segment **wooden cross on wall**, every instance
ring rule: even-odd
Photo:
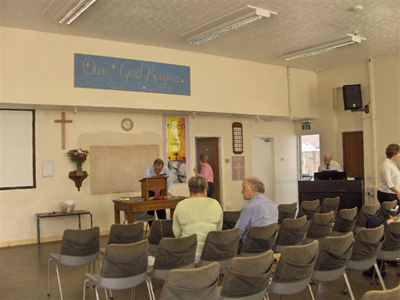
[[[65,112],[62,112],[62,119],[60,120],[55,120],[55,123],[61,123],[62,125],[62,148],[64,151],[65,147],[65,124],[67,123],[71,123],[74,121],[70,120],[66,120],[65,117]]]

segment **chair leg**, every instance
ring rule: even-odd
[[[132,287],[131,290],[131,300],[135,300],[135,287]]]
[[[108,300],[108,294],[107,289],[104,289],[106,300]]]
[[[56,271],[58,283],[60,296],[60,299],[63,300],[62,291],[60,279],[58,267],[58,264],[56,264]]]
[[[53,259],[54,258],[50,258],[48,261],[47,279],[47,294],[49,297],[50,293],[50,264]]]
[[[310,285],[309,283],[308,286],[309,290],[312,300],[315,300],[312,290],[311,286]]]
[[[86,279],[83,284],[83,300],[87,299],[86,298],[86,285],[89,280],[90,279]]]
[[[145,279],[147,286],[149,295],[149,299],[152,300],[156,300],[155,297],[152,284],[151,279],[151,278],[147,276],[146,281]]]
[[[98,300],[99,300],[98,289],[97,285],[95,288],[95,299]]]
[[[385,284],[381,275],[381,273],[378,267],[376,261],[374,264],[374,267],[380,282],[382,286],[382,289],[385,290],[386,290],[386,288]]]
[[[355,300],[354,295],[352,291],[351,286],[348,279],[346,272],[347,271],[344,271],[343,276],[346,284],[346,288],[348,291],[352,300]]]
[[[112,290],[109,290],[110,294],[110,299],[113,300]]]

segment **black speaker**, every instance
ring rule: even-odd
[[[347,110],[354,110],[361,109],[362,107],[361,86],[360,84],[356,84],[354,85],[345,85],[342,87],[344,103],[344,109]]]

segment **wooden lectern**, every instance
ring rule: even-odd
[[[146,201],[149,198],[148,193],[150,191],[160,191],[160,195],[167,195],[167,176],[153,176],[155,177],[144,178],[140,180],[141,184],[141,197],[145,199]]]

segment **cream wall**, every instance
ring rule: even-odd
[[[113,107],[143,109],[147,109],[228,113],[288,117],[287,71],[285,67],[276,66],[175,50],[85,38],[2,27],[2,76],[3,83],[2,102],[12,103],[79,106]],[[191,96],[133,92],[97,89],[73,88],[74,66],[74,53],[89,54],[190,66],[191,70]],[[242,105],[245,98],[247,105]]]
[[[114,221],[112,200],[126,195],[135,196],[140,192],[102,195],[90,195],[90,158],[84,165],[84,169],[89,173],[89,177],[84,181],[80,192],[75,188],[74,184],[68,177],[68,173],[76,167],[70,162],[66,154],[69,149],[77,148],[88,149],[92,145],[122,145],[157,144],[160,148],[160,154],[162,158],[163,136],[162,114],[152,114],[101,112],[66,112],[66,118],[74,121],[66,126],[66,150],[61,150],[61,134],[60,125],[53,122],[61,117],[61,110],[36,110],[36,133],[37,189],[1,191],[0,211],[1,215],[0,234],[0,246],[36,242],[36,225],[34,214],[40,212],[49,212],[59,210],[59,206],[63,201],[71,199],[76,203],[76,209],[86,209],[92,212],[95,225],[106,231]],[[277,155],[275,162],[277,169],[277,203],[293,202],[297,197],[296,174],[296,139],[291,121],[262,121],[257,123],[252,119],[224,117],[201,117],[195,118],[189,116],[190,144],[189,177],[192,173],[194,158],[195,137],[215,136],[220,138],[221,164],[221,175],[223,186],[222,205],[229,201],[233,210],[241,209],[245,203],[242,199],[240,181],[232,182],[231,164],[223,160],[232,156],[231,125],[233,121],[242,122],[244,130],[244,154],[246,161],[245,176],[251,176],[252,155],[251,146],[251,135],[267,135],[274,136]],[[60,237],[65,228],[77,228],[77,217],[57,218],[42,219],[41,230],[43,241],[56,239]],[[42,177],[42,163],[46,160],[54,161],[54,177]],[[135,124],[132,131],[126,132],[121,129],[120,122],[125,117],[133,118]],[[174,185],[174,195],[189,195],[186,184]],[[88,217],[82,217],[82,225],[85,229],[90,224]]]

